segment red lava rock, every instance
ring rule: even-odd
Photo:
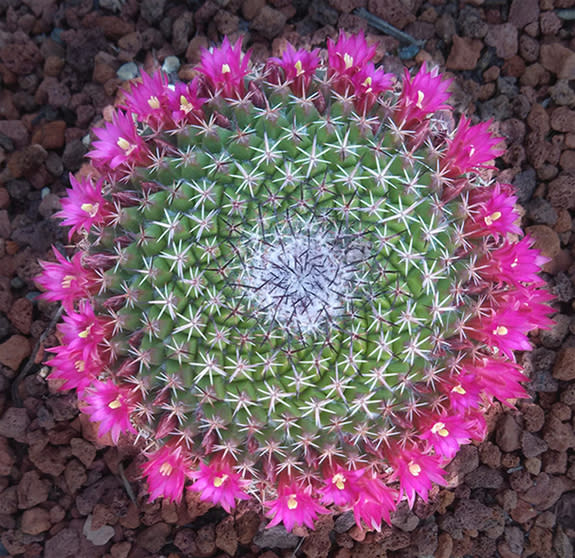
[[[35,471],[29,471],[23,474],[22,478],[18,484],[18,507],[21,509],[26,509],[31,508],[46,501],[47,500],[50,486],[49,482],[44,480],[40,479],[38,472],[34,470]]]
[[[79,558],[80,546],[80,534],[76,529],[68,528],[64,528],[51,538],[46,541],[44,558]]]
[[[537,478],[537,482],[522,495],[522,499],[526,502],[533,505],[536,509],[542,511],[548,509],[554,505],[568,487],[566,480],[562,477],[550,475],[546,473],[541,473]]]
[[[517,29],[512,23],[503,23],[505,24],[494,25],[490,25],[488,32],[485,38],[485,43],[490,46],[495,47],[497,56],[503,59],[508,59],[518,53],[518,34]]]
[[[462,38],[457,35],[453,35],[453,43],[446,64],[447,69],[456,70],[473,70],[476,66],[483,47],[483,41],[476,39]]]
[[[3,46],[0,50],[0,60],[8,70],[18,75],[26,75],[32,73],[42,60],[42,56],[40,50],[32,40],[23,31],[19,31],[12,36],[12,40]]]
[[[548,449],[548,445],[545,440],[543,440],[539,437],[527,431],[524,431],[521,438],[522,450],[526,458],[535,457],[543,453]]]
[[[559,380],[569,381],[575,379],[575,348],[571,347],[565,347],[560,350],[553,369],[553,377]]]
[[[534,403],[528,402],[521,405],[521,410],[524,420],[524,426],[527,431],[532,432],[537,432],[543,428],[545,417],[544,410],[539,406]]]
[[[136,538],[136,543],[146,550],[152,553],[157,554],[166,543],[167,538],[171,531],[171,527],[165,523],[159,522],[139,532]]]
[[[12,515],[17,513],[18,509],[18,488],[15,486],[10,486],[0,493],[0,514],[5,515]]]
[[[554,207],[568,209],[575,209],[575,175],[568,173],[562,173],[555,179],[549,183],[548,190],[548,199]]]
[[[553,129],[560,132],[572,132],[575,128],[575,111],[570,110],[566,107],[562,106],[555,109],[551,114],[550,124]]]
[[[550,131],[550,119],[548,114],[544,107],[539,104],[534,104],[531,109],[527,118],[527,124],[531,130],[538,134],[541,138],[545,137]]]
[[[557,75],[559,79],[565,79],[570,80],[575,79],[575,52],[572,50],[558,43],[546,44],[541,46],[540,53],[540,61],[544,68]]]
[[[110,555],[114,558],[127,558],[130,552],[132,545],[129,541],[123,541],[125,542],[120,542],[113,545],[110,549]]]
[[[562,422],[557,418],[551,415],[547,418],[543,432],[543,436],[550,449],[555,451],[562,452],[575,447],[575,434],[571,426],[568,422]]]
[[[286,22],[286,16],[280,11],[266,5],[262,8],[251,22],[250,27],[261,34],[268,39],[272,39],[280,34],[284,27]]]
[[[116,41],[135,30],[134,24],[115,16],[103,16],[91,17],[96,14],[90,14],[89,18],[94,20],[95,26],[103,32],[106,38]],[[90,27],[90,25],[86,25],[86,27]]]
[[[83,465],[77,459],[71,459],[66,466],[64,473],[64,477],[69,490],[71,494],[75,494],[86,481],[87,477],[86,471]]]
[[[516,26],[519,30],[520,29],[533,22],[537,21],[540,11],[538,0],[513,0],[509,14],[509,22]]]
[[[552,11],[547,11],[541,14],[539,21],[541,33],[544,35],[554,35],[561,29],[562,25],[561,19]]]
[[[13,178],[28,177],[37,172],[39,168],[45,161],[47,157],[47,152],[43,147],[37,144],[33,144],[13,153],[9,159],[7,165]]]
[[[571,171],[575,170],[575,150],[567,150],[562,152],[559,162],[561,169],[565,171]]]
[[[0,134],[4,135],[13,140],[15,147],[19,149],[25,147],[28,142],[29,134],[27,129],[21,120],[0,120]]]
[[[16,457],[7,440],[2,436],[0,436],[0,476],[6,476],[10,475],[13,466],[16,461]]]
[[[28,335],[30,331],[32,321],[33,303],[27,298],[23,297],[16,300],[13,304],[8,315],[12,325],[22,333]]]
[[[65,137],[66,123],[62,119],[49,122],[45,122],[33,133],[31,141],[40,145],[46,149],[59,149],[63,147],[65,143]]]
[[[241,503],[238,507],[238,511],[236,514],[236,528],[238,535],[239,544],[243,545],[250,544],[258,531],[262,519],[259,511],[254,503],[247,501],[249,502]]]
[[[238,535],[235,526],[233,516],[229,516],[216,525],[215,536],[215,545],[221,550],[234,557],[238,548]]]
[[[17,407],[9,407],[0,419],[0,436],[14,439],[19,442],[24,443],[26,440],[26,434],[30,421],[26,409]]]
[[[368,11],[386,21],[397,28],[402,29],[416,20],[414,13],[406,7],[406,3],[401,0],[368,0]]]
[[[512,415],[504,413],[498,422],[496,433],[496,443],[502,451],[507,452],[515,451],[521,447],[520,439],[521,433],[521,429]]]
[[[85,467],[89,468],[96,456],[96,448],[92,444],[81,438],[72,438],[70,441],[71,450],[73,455],[79,459]]]
[[[61,71],[65,65],[65,59],[59,56],[47,56],[44,62],[44,66],[43,70],[45,75],[54,77],[58,77]]]
[[[25,510],[22,516],[20,528],[24,534],[37,535],[50,529],[51,525],[49,512],[42,508],[37,507]]]
[[[263,8],[266,4],[266,0],[243,0],[241,9],[243,17],[249,21],[255,18],[257,15]]]
[[[478,488],[486,488],[499,489],[503,484],[503,476],[499,470],[486,466],[482,465],[465,476],[465,484],[473,489]]]
[[[535,241],[534,247],[542,252],[542,254],[552,260],[560,253],[561,249],[559,236],[553,229],[545,225],[535,225],[526,228],[526,231]],[[553,261],[550,261],[542,265],[542,271],[549,271],[552,267]]]
[[[196,544],[197,550],[195,554],[198,558],[210,558],[216,551],[216,536],[214,523],[205,525],[198,530],[196,536]]]

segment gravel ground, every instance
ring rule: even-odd
[[[229,557],[386,558],[431,557],[572,558],[575,539],[575,321],[574,311],[575,109],[575,0],[313,0],[68,0],[0,0],[0,556],[60,558]],[[138,477],[139,458],[132,446],[109,447],[96,439],[94,427],[78,414],[74,395],[51,392],[44,378],[44,347],[57,343],[51,332],[56,307],[36,301],[37,290],[32,280],[39,270],[37,258],[46,258],[52,243],[64,251],[65,237],[51,219],[64,192],[68,173],[78,171],[84,163],[89,129],[113,103],[123,81],[133,76],[140,65],[147,69],[160,65],[186,79],[203,46],[243,34],[256,62],[280,51],[286,38],[297,46],[324,47],[326,38],[337,36],[337,30],[365,30],[378,47],[377,56],[389,72],[430,60],[455,77],[453,103],[460,110],[497,121],[509,147],[499,163],[503,179],[516,185],[526,228],[546,256],[545,277],[557,299],[554,329],[534,335],[535,351],[520,357],[531,377],[531,400],[519,401],[516,410],[494,406],[489,412],[490,436],[483,444],[466,446],[449,466],[449,488],[434,490],[427,505],[419,500],[412,512],[402,505],[390,526],[373,535],[358,531],[347,513],[334,520],[324,516],[315,531],[288,534],[280,527],[264,531],[258,507],[243,501],[233,517],[199,502],[190,492],[184,504],[148,503]],[[379,32],[353,11],[363,7],[423,43],[421,51]]]

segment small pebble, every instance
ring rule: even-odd
[[[117,77],[121,80],[126,81],[136,78],[139,74],[139,70],[137,65],[133,62],[128,62],[119,67],[116,73]]]

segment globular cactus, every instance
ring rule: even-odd
[[[79,243],[71,261],[56,252],[57,263],[43,262],[44,299],[63,303],[66,314],[60,327],[62,345],[53,349],[51,378],[77,390],[83,411],[117,442],[121,432],[132,432],[147,442],[147,462],[143,469],[151,496],[181,500],[185,486],[230,511],[239,499],[258,498],[275,524],[312,526],[318,514],[353,510],[358,526],[378,529],[403,496],[412,506],[416,495],[426,498],[433,482],[443,483],[443,466],[462,445],[485,436],[484,405],[495,397],[504,402],[526,395],[514,350],[529,350],[528,330],[549,326],[549,297],[537,272],[545,260],[520,231],[512,187],[486,179],[485,165],[501,153],[486,124],[472,125],[464,116],[450,128],[449,81],[425,65],[413,76],[406,70],[402,84],[370,62],[376,50],[362,36],[342,36],[328,43],[326,62],[316,52],[288,50],[262,67],[250,68],[239,41],[203,53],[196,80],[173,85],[159,72],[132,85],[113,121],[94,131],[93,176],[72,181],[59,216]]]

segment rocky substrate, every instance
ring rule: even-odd
[[[571,558],[575,539],[575,241],[573,216],[575,208],[575,0],[427,0],[191,0],[186,3],[167,0],[0,0],[0,556],[63,558],[225,557],[392,558],[432,557]],[[106,115],[124,81],[136,75],[139,67],[159,67],[188,80],[203,46],[243,34],[256,62],[280,51],[286,39],[295,45],[324,48],[326,37],[336,37],[338,30],[365,31],[378,46],[377,59],[389,70],[400,74],[402,66],[431,61],[455,76],[453,103],[460,110],[497,121],[508,148],[500,163],[503,179],[516,185],[525,227],[549,260],[544,273],[556,298],[555,327],[534,336],[536,350],[520,357],[530,377],[532,400],[519,401],[515,410],[495,405],[489,412],[490,436],[483,444],[464,447],[449,467],[449,488],[433,490],[429,503],[418,501],[411,512],[404,504],[382,533],[361,533],[347,513],[334,520],[324,516],[313,533],[301,529],[289,534],[279,526],[266,531],[258,505],[242,502],[233,517],[199,502],[190,492],[182,504],[148,503],[138,478],[140,457],[130,444],[113,447],[96,438],[94,426],[79,416],[74,395],[51,392],[45,380],[44,347],[55,344],[53,329],[56,307],[38,302],[33,277],[40,271],[36,259],[47,257],[51,244],[65,250],[66,238],[50,218],[59,209],[69,173],[81,169],[89,140],[88,129]],[[421,50],[379,33],[353,10],[365,8],[423,43]]]

